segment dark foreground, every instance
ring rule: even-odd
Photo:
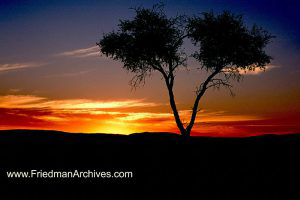
[[[197,138],[185,139],[173,134],[144,134],[127,136],[98,134],[99,135],[69,134],[47,131],[0,131],[0,164],[1,196],[8,195],[4,199],[115,199],[196,199],[231,199],[235,198],[243,200],[266,199],[299,199],[300,183],[300,134],[279,136],[274,135],[246,138]],[[29,170],[58,171],[87,171],[133,171],[133,178],[75,178],[71,179],[45,178],[7,178],[6,171],[31,171]]]

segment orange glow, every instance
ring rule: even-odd
[[[103,133],[130,134],[137,132],[178,132],[172,113],[167,113],[151,112],[151,109],[163,105],[139,99],[131,100],[95,101],[84,99],[54,100],[36,96],[15,96],[11,95],[0,97],[0,129],[16,129],[20,128],[35,129],[53,129],[70,132]],[[243,115],[231,114],[224,111],[211,112],[204,110],[199,113],[195,123],[192,135],[215,136],[234,136],[238,137],[256,135],[268,133],[290,133],[300,130],[299,119],[298,115],[292,116],[288,116],[285,118],[276,118],[251,115]],[[191,110],[184,110],[180,112],[183,121],[187,122],[191,114]],[[143,111],[135,112],[129,110],[135,107],[140,107]],[[127,111],[116,111],[116,109],[121,110],[127,108]]]

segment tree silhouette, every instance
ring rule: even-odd
[[[120,21],[118,30],[105,34],[98,44],[102,53],[105,55],[122,62],[124,68],[136,74],[130,82],[135,87],[139,84],[144,82],[147,75],[151,75],[152,71],[157,71],[161,73],[167,87],[171,106],[177,126],[183,136],[189,136],[194,124],[198,110],[199,102],[207,90],[212,87],[221,88],[219,87],[224,86],[230,89],[233,85],[229,84],[231,80],[239,80],[241,76],[240,70],[254,70],[257,68],[265,69],[266,64],[270,63],[271,57],[265,53],[264,48],[270,41],[273,36],[261,28],[255,25],[249,30],[244,23],[242,15],[235,15],[229,12],[224,12],[219,15],[214,15],[213,12],[204,12],[201,16],[191,17],[178,16],[173,18],[168,18],[165,13],[162,5],[155,5],[152,9],[138,8],[134,9],[136,14],[133,20],[128,20]],[[187,63],[187,56],[182,47],[185,39],[190,39],[197,49],[191,56],[199,62],[199,70],[205,70],[210,73],[206,80],[197,87],[196,97],[192,111],[191,119],[186,128],[180,118],[176,104],[173,90],[175,74],[179,67],[186,67]]]

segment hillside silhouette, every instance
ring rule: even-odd
[[[8,131],[0,131],[0,158],[1,162],[0,177],[2,190],[1,195],[9,195],[5,199],[13,199],[18,198],[29,199],[131,199],[135,197],[141,199],[188,199],[187,194],[195,199],[226,199],[230,198],[249,199],[288,199],[286,195],[297,197],[300,166],[299,162],[300,142],[300,134],[286,135],[270,135],[242,138],[221,138],[195,137],[185,138],[177,134],[161,133],[144,133],[128,135],[67,133],[55,131],[10,130]],[[133,178],[127,179],[29,179],[8,179],[5,171],[24,171],[33,169],[52,170],[62,171],[73,170],[125,171],[133,171]]]

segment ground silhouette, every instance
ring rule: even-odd
[[[286,135],[268,135],[244,138],[223,138],[195,137],[185,138],[179,135],[164,133],[145,133],[128,135],[96,134],[75,134],[53,131],[9,130],[11,131],[0,131],[0,164],[1,195],[9,195],[5,199],[13,199],[17,198],[28,199],[130,199],[134,198],[145,199],[230,199],[234,198],[243,199],[288,199],[288,196],[297,197],[300,166],[299,162],[300,142],[300,134]],[[59,171],[76,170],[121,171],[132,171],[135,175],[130,179],[8,179],[5,171],[24,171],[33,169],[40,170],[55,170]]]

